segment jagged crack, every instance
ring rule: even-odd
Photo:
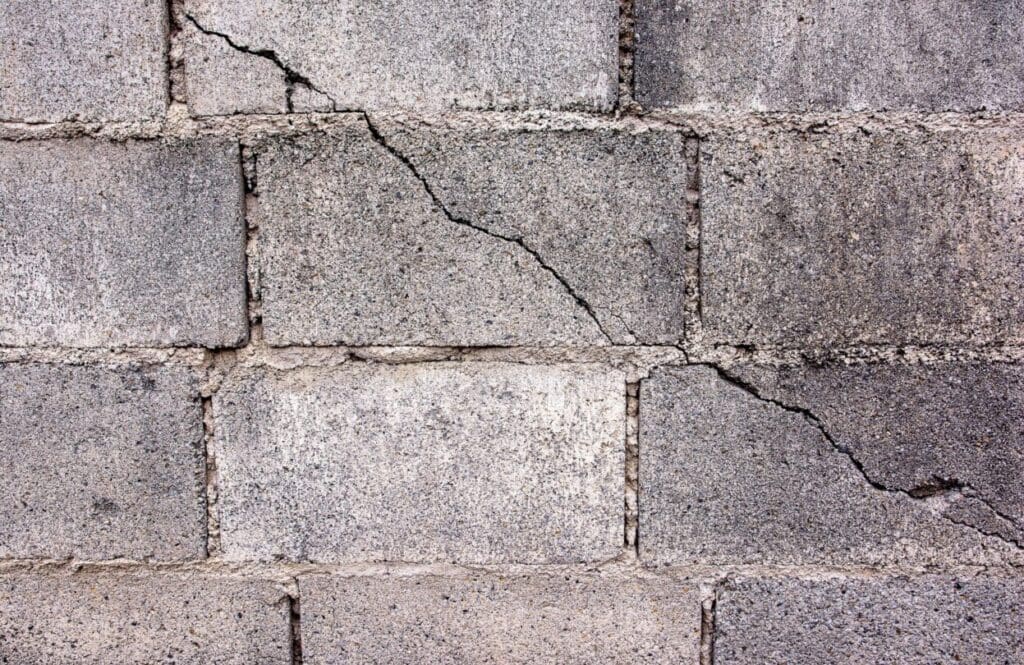
[[[364,119],[372,138],[385,150],[403,164],[420,183],[437,208],[453,223],[467,227],[492,237],[517,246],[532,257],[541,268],[551,274],[574,300],[586,313],[609,343],[615,343],[600,321],[593,307],[573,288],[571,284],[546,262],[541,255],[521,238],[502,234],[455,215],[447,207],[433,189],[429,182],[406,156],[388,142],[365,111],[358,111]]]
[[[773,405],[785,411],[799,415],[820,433],[833,449],[845,456],[868,484],[873,488],[881,492],[904,495],[915,501],[924,501],[940,495],[950,495],[974,499],[978,501],[999,518],[1017,529],[1015,520],[1001,512],[980,496],[976,489],[958,479],[935,477],[930,481],[922,485],[908,489],[888,486],[871,477],[863,464],[848,447],[839,442],[827,429],[822,421],[812,412],[806,408],[786,403],[762,394],[757,388],[719,366],[712,363],[699,363],[714,370],[721,379],[737,387],[759,400]],[[943,518],[953,524],[971,529],[985,536],[996,538],[1018,549],[1024,549],[1024,545],[1019,538],[1012,538],[954,518],[942,513]]]
[[[285,77],[286,91],[286,110],[291,113],[294,109],[292,101],[295,85],[304,85],[315,92],[324,96],[330,103],[333,111],[339,111],[337,102],[327,93],[313,84],[309,78],[296,71],[284,62],[273,49],[257,48],[237,43],[232,37],[227,34],[209,29],[200,24],[192,15],[185,14],[185,18],[197,29],[204,34],[221,38],[231,47],[240,52],[269,60],[281,70]]]

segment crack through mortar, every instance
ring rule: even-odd
[[[303,654],[301,624],[301,602],[299,594],[298,580],[294,578],[293,583],[294,592],[288,593],[289,625],[291,656],[291,665],[303,665],[304,659]]]
[[[505,235],[455,215],[440,198],[428,181],[408,157],[388,142],[384,135],[375,124],[367,111],[360,109],[342,109],[334,98],[313,84],[308,78],[290,67],[271,49],[260,49],[238,44],[229,35],[205,28],[191,14],[184,15],[201,33],[219,37],[237,51],[266,59],[273,63],[286,75],[286,108],[289,113],[293,112],[292,97],[294,85],[301,84],[329,99],[334,112],[345,111],[361,115],[373,140],[403,165],[419,182],[437,209],[451,222],[471,229],[507,243],[515,245],[531,256],[540,267],[554,277],[563,288],[586,313],[602,335],[609,343],[614,344],[614,340],[600,321],[594,309],[564,277],[545,261],[538,251],[528,245],[523,238]],[[626,331],[633,335],[627,326]]]
[[[762,395],[758,389],[714,363],[700,362],[691,365],[709,367],[715,371],[722,380],[740,389],[759,400],[800,416],[820,433],[833,449],[845,456],[866,482],[873,488],[881,492],[903,495],[917,501],[923,501],[934,497],[951,495],[974,499],[982,503],[995,515],[1017,530],[1016,523],[1013,518],[999,511],[978,493],[976,489],[958,479],[936,477],[929,483],[909,489],[887,486],[871,477],[862,463],[849,448],[835,439],[816,415],[808,409],[790,404]],[[993,537],[1024,552],[1024,546],[1017,538],[1008,538],[997,532],[991,532],[975,525],[940,514],[948,522],[971,529],[987,537]]]

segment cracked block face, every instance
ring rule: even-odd
[[[381,579],[306,577],[299,582],[302,599],[302,638],[304,662],[314,665],[339,662],[560,664],[567,663],[697,663],[700,637],[700,599],[696,586],[686,583],[668,583],[664,580],[629,580],[571,575],[526,578],[477,576],[466,580],[431,576]]]
[[[0,486],[0,502],[6,508],[0,524],[0,556],[13,558],[146,559],[195,559],[204,555],[206,517],[202,486],[202,419],[197,378],[184,368],[129,368],[13,363],[0,365],[0,465],[4,470],[4,481]]]
[[[189,105],[194,113],[229,113],[252,107],[258,88],[243,90],[235,83],[237,60],[212,44],[228,42],[259,68],[276,59],[281,75],[307,82],[341,109],[377,110],[395,108],[435,111],[450,109],[515,109],[536,108],[609,111],[617,95],[618,4],[607,0],[566,0],[557,4],[541,0],[450,0],[443,2],[324,0],[188,0],[185,11],[203,32],[191,32],[186,43],[186,66],[192,92]]]
[[[911,0],[872,2],[857,0],[783,0],[779,1],[636,0],[636,99],[647,108],[675,107],[688,111],[748,110],[755,111],[908,110],[934,111],[1017,110],[1024,107],[1024,3],[1020,0]]]
[[[247,338],[247,324],[241,177],[237,143],[219,140],[109,142],[89,139],[0,143],[0,285],[0,344],[28,346],[102,347],[199,345],[213,347],[236,345]]]
[[[435,363],[403,366],[365,365],[328,369],[307,368],[292,372],[254,371],[226,385],[214,398],[222,547],[228,559],[337,562],[378,561],[486,563],[564,563],[606,560],[621,552],[624,449],[624,377],[618,372],[591,366],[535,366],[493,363]]]
[[[1019,578],[982,575],[964,578],[941,575],[925,575],[918,577],[880,577],[861,579],[745,579],[728,582],[719,593],[716,608],[714,652],[716,664],[753,663],[768,665],[849,665],[872,663],[883,665],[932,665],[938,663],[1018,663],[1024,651],[1024,589]]]
[[[710,339],[721,343],[804,347],[867,344],[967,344],[1020,343],[1024,338],[1024,144],[1017,133],[981,130],[967,133],[954,131],[818,135],[814,133],[713,138],[701,146],[702,212],[701,275],[703,324]]]
[[[651,132],[636,136],[609,132],[500,132],[381,129],[386,146],[356,123],[339,134],[273,140],[258,146],[259,176],[257,216],[261,229],[261,285],[265,336],[272,345],[304,344],[501,346],[524,345],[555,346],[679,342],[683,333],[686,197],[690,177],[685,139],[673,132]]]
[[[35,122],[55,122],[65,120],[141,120],[163,115],[167,105],[166,42],[167,22],[165,0],[105,0],[101,2],[87,2],[80,0],[4,0],[0,9],[0,120]]]
[[[756,396],[706,366],[659,369],[640,385],[640,508],[639,539],[642,560],[650,564],[887,565],[983,564],[1024,561],[1024,551],[999,535],[988,535],[987,524],[962,523],[957,498],[939,494],[925,499],[877,486],[821,427],[803,412]]]
[[[753,365],[732,371],[762,396],[812,412],[837,444],[850,451],[870,478],[886,487],[926,495],[960,487],[960,492],[945,492],[943,514],[1024,546],[1024,368],[1012,364],[941,363],[923,366],[899,365],[827,365],[775,368]]]
[[[9,663],[88,663],[96,665],[150,665],[154,663],[246,665],[253,664],[290,665],[289,601],[278,585],[252,580],[209,577],[197,574],[59,572],[51,574],[23,575],[11,572],[0,577],[0,656]]]

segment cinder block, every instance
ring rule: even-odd
[[[725,665],[737,663],[836,665],[867,663],[913,665],[941,663],[1018,663],[1024,650],[1024,628],[1019,618],[1024,614],[1024,589],[1019,578],[992,576],[956,577],[945,575],[856,579],[749,579],[727,582],[717,601],[714,649],[715,662]]]
[[[5,470],[0,496],[5,513],[0,523],[0,556],[13,558],[144,559],[194,559],[204,556],[205,510],[203,497],[202,418],[197,380],[188,369],[169,367],[113,368],[35,364],[0,364],[0,465]]]
[[[0,144],[0,284],[0,344],[85,347],[200,345],[213,347],[237,345],[247,336],[244,256],[245,244],[240,167],[237,144],[220,140],[111,142],[87,139]]]
[[[946,362],[926,365],[886,364],[830,364],[796,367],[749,366],[734,368],[733,373],[764,397],[812,413],[837,444],[852,453],[872,480],[890,488],[943,500],[942,514],[1024,545],[1024,365]]]
[[[483,2],[369,3],[344,0],[325,5],[313,0],[188,0],[186,10],[208,35],[193,35],[186,47],[188,76],[202,81],[200,89],[212,92],[231,75],[232,68],[221,65],[228,55],[203,51],[205,42],[220,38],[250,52],[255,68],[272,53],[287,70],[311,83],[343,109],[401,108],[418,110],[543,108],[606,111],[612,108],[617,94],[618,5],[606,0],[568,0],[555,4],[538,0],[487,0]],[[193,111],[214,110],[209,99],[193,99]],[[239,109],[252,103],[238,96]]]
[[[1020,343],[1024,338],[1024,220],[1024,144],[1016,134],[996,131],[942,132],[719,136],[702,145],[702,228],[701,275],[703,323],[714,342],[792,346],[947,343],[952,344]]]
[[[74,0],[39,2],[35,0],[5,0],[0,7],[0,70],[3,80],[0,84],[0,120],[16,120],[30,122],[54,122],[64,120],[128,120],[145,119],[163,115],[167,107],[166,3],[158,0],[113,0],[97,3]]]
[[[701,620],[700,600],[695,585],[657,580],[635,580],[567,575],[535,578],[478,576],[471,579],[432,577],[372,578],[304,577],[300,582],[302,601],[302,631],[304,662],[313,665],[342,662],[438,663],[442,662],[547,664],[564,663],[697,663]]]
[[[740,110],[769,111],[842,110],[1015,110],[1024,107],[1024,44],[1019,38],[1024,29],[1024,3],[1020,0],[863,2],[858,0],[785,0],[769,3],[758,0],[733,0],[729,2],[637,0],[635,73],[637,98],[646,108],[675,107],[691,111]]]
[[[640,499],[639,540],[642,560],[650,564],[879,565],[887,564],[932,565],[979,564],[1024,561],[1022,550],[1010,540],[989,534],[986,525],[973,526],[945,509],[961,497],[942,494],[917,498],[880,484],[845,452],[844,440],[835,438],[804,410],[761,398],[706,366],[659,369],[640,385]]]
[[[11,664],[84,663],[99,665],[149,665],[154,663],[247,665],[254,663],[287,665],[292,662],[289,626],[289,601],[279,587],[267,582],[234,578],[217,578],[197,574],[139,573],[11,574],[0,577],[0,657]]]
[[[257,215],[261,224],[261,266],[264,332],[270,344],[580,345],[678,342],[683,336],[686,200],[690,171],[685,140],[678,132],[652,132],[636,135],[614,131],[415,130],[381,127],[388,147],[381,145],[359,120],[337,133],[269,140],[258,148],[260,173]]]
[[[285,372],[257,371],[235,378],[214,397],[222,549],[228,558],[332,562],[379,561],[491,563],[503,562],[548,563],[604,560],[620,553],[623,541],[624,377],[620,372],[584,365],[551,367],[495,363],[431,363],[399,366],[364,364],[332,369],[308,368]]]

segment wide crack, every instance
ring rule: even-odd
[[[835,439],[827,429],[821,419],[808,409],[783,402],[763,395],[757,388],[719,366],[711,363],[697,363],[714,370],[722,380],[740,389],[759,400],[773,405],[785,411],[799,415],[820,433],[833,449],[846,457],[863,478],[866,483],[877,491],[903,495],[915,501],[921,501],[940,496],[950,496],[978,501],[983,505],[995,516],[1008,524],[1012,532],[1020,534],[1015,520],[997,509],[969,484],[954,478],[935,477],[927,483],[908,489],[888,486],[871,477],[866,470],[864,465],[854,454],[852,450]],[[955,525],[969,528],[985,536],[996,538],[1020,550],[1024,550],[1024,541],[1019,537],[1007,536],[952,517],[943,513],[942,518]]]

